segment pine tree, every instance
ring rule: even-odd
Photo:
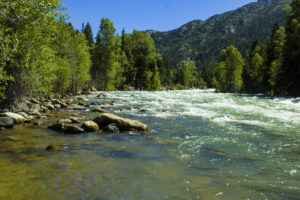
[[[91,49],[93,47],[94,43],[93,35],[91,26],[90,25],[88,21],[87,23],[84,27],[83,32],[85,36],[87,41],[88,41],[88,45]]]
[[[267,80],[268,78],[269,89],[271,94],[278,94],[280,90],[278,85],[279,79],[279,74],[281,73],[282,69],[283,48],[286,40],[285,39],[286,35],[285,34],[285,28],[280,26],[279,22],[275,23],[272,29],[272,34],[270,38],[268,40],[266,45],[267,51],[266,67],[268,68],[268,75]]]
[[[284,46],[283,59],[282,73],[280,78],[282,83],[281,86],[281,93],[296,96],[300,96],[300,39],[299,41],[300,35],[300,0],[293,0],[287,10],[288,10],[286,18],[286,23],[285,27],[286,33],[286,42]]]
[[[94,55],[94,67],[96,75],[94,76],[96,80],[95,80],[98,89],[105,90],[115,90],[116,75],[120,67],[119,59],[119,55],[120,48],[118,44],[118,39],[116,35],[116,30],[113,25],[113,24],[110,20],[106,18],[102,18],[101,22],[100,29],[97,35],[96,44]]]
[[[250,52],[246,58],[246,64],[244,69],[244,73],[245,87],[246,92],[252,92],[250,93],[259,92],[264,92],[266,89],[264,83],[264,77],[265,77],[267,73],[265,65],[264,55],[265,47],[261,45],[260,41],[256,40],[257,41],[254,41]]]

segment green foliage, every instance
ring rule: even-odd
[[[242,78],[242,73],[243,69],[244,61],[238,49],[233,46],[229,46],[228,48],[221,51],[219,62],[215,65],[217,65],[215,71],[215,76],[213,79],[213,85],[214,87],[222,92],[239,92],[241,89],[243,83]]]
[[[285,29],[284,27],[280,27],[280,23],[275,23],[273,27],[272,34],[270,38],[268,40],[266,45],[267,47],[267,54],[266,65],[268,69],[268,73],[269,77],[268,76],[269,89],[271,94],[278,94],[280,90],[279,85],[279,74],[280,76],[282,70],[282,66],[283,48],[286,41]]]
[[[250,52],[246,58],[245,57],[246,62],[244,70],[244,80],[245,90],[248,92],[261,92],[265,91],[264,78],[266,74],[265,61],[264,55],[265,51],[265,47],[264,46],[260,44],[260,42],[256,40],[253,44]]]
[[[91,49],[93,47],[94,43],[93,35],[92,33],[92,29],[88,21],[87,23],[84,27],[83,32],[85,36],[88,43],[88,45]]]
[[[98,89],[105,90],[114,90],[116,85],[116,76],[120,68],[119,57],[119,50],[120,48],[116,34],[116,30],[114,27],[112,22],[108,18],[103,18],[101,21],[100,29],[97,35],[96,41],[96,45],[93,57],[93,63],[94,67],[93,67],[96,74],[94,80]]]
[[[198,74],[195,62],[193,61],[185,61],[180,64],[179,78],[180,82],[180,84],[183,86],[187,88],[193,88],[198,87]]]
[[[0,103],[7,106],[7,103],[12,103],[16,100],[25,95],[39,95],[48,94],[52,92],[64,92],[68,89],[75,89],[68,86],[76,85],[76,90],[83,88],[86,82],[90,77],[88,72],[90,63],[89,54],[85,38],[82,34],[76,32],[71,25],[67,25],[64,21],[64,15],[59,12],[61,8],[60,0],[3,0],[0,4],[1,8],[0,17],[0,89],[0,97],[6,97],[6,100]]]
[[[282,71],[281,78],[281,94],[287,94],[295,96],[300,96],[300,39],[299,41],[300,35],[300,0],[293,0],[288,10],[286,18],[286,23],[285,27],[286,33],[286,41],[284,46]]]
[[[125,34],[123,31],[121,45],[126,59],[123,59],[123,63],[124,75],[126,79],[125,83],[126,87],[133,87],[137,89],[150,90],[156,90],[160,89],[161,85],[159,67],[161,67],[162,59],[160,55],[155,53],[154,42],[150,36],[146,34],[139,31],[134,30],[132,34]]]

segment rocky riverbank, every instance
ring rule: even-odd
[[[2,111],[0,115],[0,127],[2,131],[14,128],[14,126],[29,126],[49,129],[56,132],[64,134],[80,134],[94,132],[105,134],[126,134],[135,131],[148,131],[148,126],[138,121],[121,117],[110,113],[111,109],[109,107],[115,103],[111,101],[102,104],[89,102],[82,96],[68,96],[64,98],[43,98],[39,99],[31,98],[27,98],[10,110],[7,109]],[[106,98],[106,94],[99,93],[97,97],[100,98]],[[54,149],[52,147],[47,147],[47,149]]]

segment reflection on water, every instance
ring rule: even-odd
[[[104,103],[114,101],[114,105],[106,108],[121,116],[133,118],[150,125],[150,134],[112,135],[102,135],[97,133],[77,135],[65,135],[48,130],[44,127],[18,126],[11,130],[2,131],[0,135],[0,199],[190,199],[300,199],[300,102],[298,98],[282,98],[254,95],[217,94],[210,90],[191,90],[189,91],[140,92],[106,92],[108,98],[96,98],[97,93],[86,97],[91,102]],[[55,151],[44,150],[50,144],[56,144],[66,148]],[[80,111],[91,119],[94,115],[86,111]]]

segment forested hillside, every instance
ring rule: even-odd
[[[232,45],[221,51],[219,58],[215,65],[214,76],[212,83],[214,87],[223,92],[235,92],[258,93],[282,95],[300,96],[300,36],[300,0],[293,0],[290,5],[291,6],[286,7],[285,25],[281,27],[279,22],[277,22],[273,25],[271,34],[263,45],[259,40],[255,40],[250,48],[243,58],[238,50]]]
[[[156,47],[160,53],[167,57],[170,61],[171,65],[175,66],[183,60],[192,60],[196,61],[197,65],[211,64],[216,61],[221,50],[230,45],[234,45],[236,47],[243,53],[249,48],[254,40],[259,40],[264,43],[271,32],[272,26],[278,19],[283,25],[285,12],[284,7],[292,1],[290,0],[260,0],[257,2],[251,3],[236,10],[213,16],[205,21],[197,20],[190,22],[175,30],[167,32],[158,32],[151,30],[146,32],[154,39]]]

